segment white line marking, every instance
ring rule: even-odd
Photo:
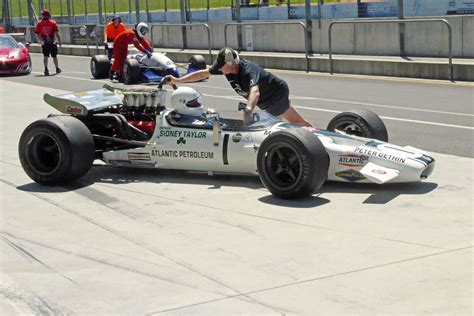
[[[62,74],[58,75],[54,75],[54,74],[48,77],[54,77],[72,79],[93,82],[109,82],[111,81],[107,79],[102,80],[98,79],[86,78],[80,78],[76,77],[66,76]],[[43,74],[43,72],[31,72],[34,74]]]
[[[321,98],[313,97],[308,97],[294,96],[290,95],[290,99],[313,100],[324,101],[328,102],[343,103],[358,105],[362,105],[375,107],[379,107],[405,110],[425,112],[434,113],[454,115],[467,116],[473,117],[474,115],[474,114],[458,113],[454,112],[440,111],[435,110],[417,109],[410,108],[404,107],[393,106],[377,104],[361,102],[332,99]]]
[[[383,116],[379,116],[383,119],[399,121],[400,121],[423,124],[440,126],[458,128],[465,129],[474,130],[474,127],[456,125],[441,123],[425,121],[414,120],[408,119],[399,118]],[[296,108],[306,109],[309,110],[326,112],[335,113],[341,113],[342,111],[331,110],[318,108],[313,108],[300,106],[296,106]]]
[[[360,105],[385,108],[415,111],[433,113],[464,116],[474,117],[474,114],[452,112],[433,110],[420,109],[416,109],[404,107],[393,106],[380,104],[376,104],[363,102],[352,101],[333,99],[310,97],[290,95],[290,99],[295,100],[299,99],[302,100],[315,100],[328,102],[341,103]],[[226,88],[203,85],[199,84],[198,86],[223,90],[234,90],[231,88]]]

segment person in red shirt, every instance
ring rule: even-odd
[[[61,39],[58,27],[56,22],[51,19],[51,15],[47,9],[44,9],[41,14],[43,19],[36,25],[35,31],[38,41],[42,47],[43,58],[44,68],[45,66],[44,75],[49,77],[48,61],[50,54],[53,59],[54,64],[56,68],[56,74],[62,73],[58,65],[57,52],[58,54],[58,45],[61,46]]]
[[[111,20],[107,25],[104,31],[104,44],[106,52],[110,60],[112,57],[112,49],[113,48],[109,49],[109,43],[113,42],[116,37],[121,33],[126,30],[126,29],[125,25],[121,22],[121,16],[117,14]]]
[[[122,81],[123,71],[123,67],[127,56],[128,50],[128,45],[132,44],[139,50],[143,52],[150,58],[152,54],[153,49],[149,42],[144,38],[145,34],[149,32],[149,28],[147,24],[142,22],[135,25],[134,29],[129,29],[119,34],[115,39],[113,43],[113,53],[114,61],[109,74],[109,79],[113,80],[116,73],[116,80]]]

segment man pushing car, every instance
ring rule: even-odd
[[[133,29],[129,29],[124,31],[118,35],[115,39],[113,43],[113,53],[114,61],[109,74],[109,79],[113,80],[116,73],[116,80],[122,81],[123,77],[123,69],[125,61],[127,56],[128,50],[128,45],[132,44],[139,50],[145,53],[149,59],[152,55],[153,48],[144,36],[149,32],[149,26],[145,23],[138,23]]]
[[[298,111],[291,104],[289,97],[289,89],[286,82],[254,63],[240,58],[238,54],[235,50],[226,47],[220,50],[214,63],[210,68],[197,71],[179,78],[174,77],[170,75],[165,77],[166,83],[171,84],[177,84],[202,80],[207,78],[211,75],[225,75],[233,89],[240,95],[248,100],[244,113],[244,121],[248,123],[251,119],[253,110],[257,106],[261,109],[275,116],[283,119],[293,124],[312,127],[312,125],[302,117]]]

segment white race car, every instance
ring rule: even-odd
[[[19,156],[23,168],[31,179],[43,185],[57,185],[80,178],[90,170],[95,159],[99,159],[113,166],[191,170],[214,173],[256,174],[272,194],[281,198],[300,198],[310,195],[319,189],[326,180],[345,182],[373,183],[416,182],[426,179],[433,171],[435,160],[424,151],[408,146],[402,147],[387,143],[387,131],[381,119],[373,112],[362,110],[340,113],[330,121],[327,130],[315,128],[303,128],[283,122],[265,112],[254,113],[252,121],[246,126],[242,120],[224,118],[214,111],[205,112],[199,102],[199,93],[190,88],[180,87],[170,96],[174,109],[164,108],[166,89],[146,87],[121,87],[105,85],[103,89],[57,96],[45,95],[44,100],[64,114],[51,114],[48,118],[35,121],[24,130],[19,145]]]

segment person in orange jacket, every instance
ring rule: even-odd
[[[123,67],[127,56],[128,50],[128,45],[132,44],[139,50],[144,52],[149,59],[152,55],[153,48],[144,36],[149,32],[149,28],[147,24],[142,22],[137,24],[133,29],[129,29],[121,33],[115,38],[114,42],[113,53],[114,61],[109,74],[109,79],[113,80],[116,73],[116,80],[122,81],[123,75]]]
[[[104,43],[106,53],[111,60],[112,56],[112,51],[113,53],[112,46],[109,50],[109,43],[113,42],[117,36],[121,33],[127,29],[121,21],[121,16],[117,14],[116,14],[107,25],[104,32]]]

